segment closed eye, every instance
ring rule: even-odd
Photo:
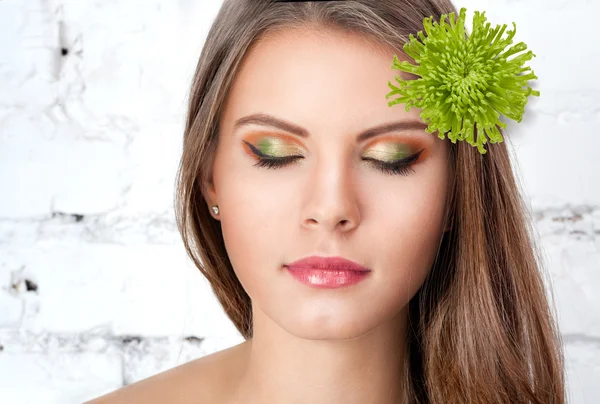
[[[421,149],[420,151],[408,157],[396,161],[386,162],[368,157],[363,157],[362,160],[367,161],[373,166],[382,172],[388,174],[406,176],[415,171],[412,167],[415,161],[417,161],[424,149]],[[275,169],[290,165],[296,164],[305,157],[301,155],[293,155],[282,157],[270,156],[263,153],[251,144],[244,141],[258,160],[254,166],[267,168],[270,169]]]

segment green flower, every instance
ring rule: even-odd
[[[531,51],[507,60],[511,56],[526,49],[527,45],[521,42],[507,49],[516,33],[516,26],[513,21],[513,30],[508,30],[506,39],[501,38],[508,25],[498,26],[492,30],[486,21],[485,12],[475,12],[473,20],[473,33],[469,37],[464,26],[466,8],[461,8],[458,20],[454,21],[454,13],[449,14],[449,25],[445,20],[446,14],[442,15],[439,24],[429,17],[424,19],[425,37],[422,31],[417,32],[420,42],[411,34],[403,50],[416,61],[417,66],[405,61],[400,62],[394,54],[392,68],[411,73],[421,78],[410,80],[404,80],[396,75],[397,87],[387,82],[392,91],[385,98],[399,93],[400,98],[387,102],[389,106],[405,102],[405,110],[409,111],[414,106],[422,109],[420,116],[428,124],[427,133],[438,131],[438,137],[443,139],[449,130],[448,137],[454,144],[458,140],[465,140],[470,144],[477,147],[481,155],[486,153],[484,146],[488,138],[491,143],[501,143],[503,139],[498,127],[505,128],[506,124],[499,120],[500,113],[511,119],[521,122],[525,106],[530,95],[539,96],[539,92],[527,86],[529,80],[538,78],[531,69],[522,65],[536,55]],[[474,139],[475,124],[477,128],[477,140]]]

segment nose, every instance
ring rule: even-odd
[[[352,170],[342,164],[329,161],[321,164],[312,171],[309,175],[304,194],[302,225],[308,229],[320,229],[327,232],[338,231],[349,232],[360,224],[360,209],[358,201],[359,189],[353,177]]]

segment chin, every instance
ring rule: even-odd
[[[378,327],[381,323],[386,321],[386,319],[376,317],[374,312],[370,314],[364,310],[357,313],[347,308],[344,310],[337,310],[329,306],[325,311],[322,307],[312,307],[312,310],[306,310],[302,313],[297,312],[292,315],[287,314],[278,321],[279,326],[289,333],[299,338],[311,340],[345,340],[358,338],[364,336]]]
[[[286,329],[287,332],[299,338],[309,340],[349,340],[359,338],[369,333],[372,329],[361,327],[350,327],[347,326],[343,327],[331,327],[324,329],[308,329],[299,327],[296,329]]]

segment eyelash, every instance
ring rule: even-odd
[[[413,155],[401,160],[389,163],[383,162],[375,159],[367,158],[363,158],[364,161],[368,161],[379,170],[387,174],[394,175],[401,175],[406,176],[415,171],[411,166],[414,161],[416,161],[424,150],[423,149]],[[258,162],[253,166],[263,167],[270,169],[275,169],[292,164],[297,164],[303,156],[270,157],[263,154],[254,147],[247,143],[254,154],[258,157]]]

